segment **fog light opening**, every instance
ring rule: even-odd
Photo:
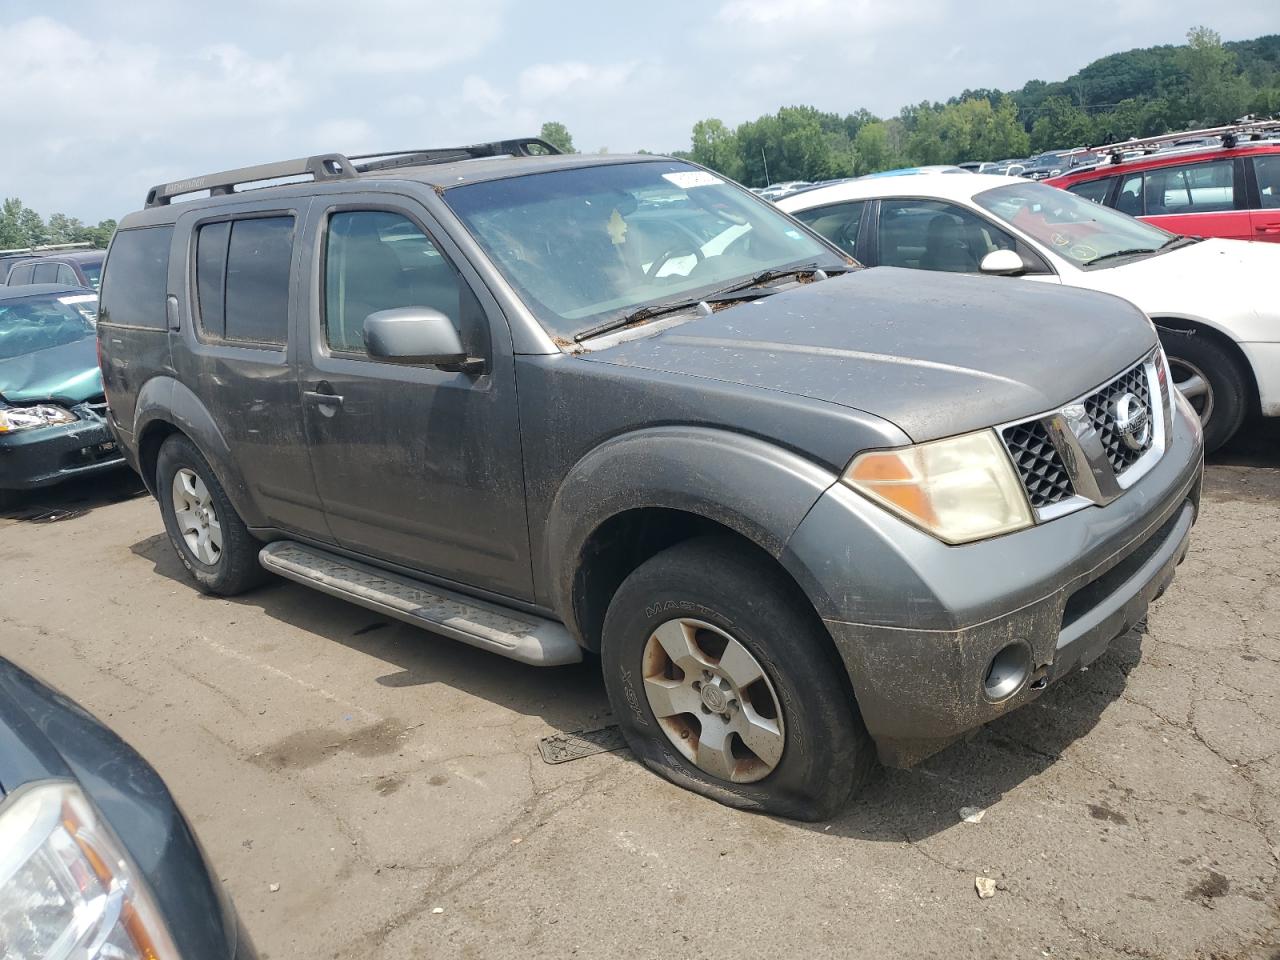
[[[1031,653],[1029,647],[1020,640],[1007,645],[995,654],[988,668],[983,685],[986,698],[993,702],[999,702],[1012,696],[1023,687],[1031,671]]]

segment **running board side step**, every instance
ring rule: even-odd
[[[582,650],[562,624],[530,614],[519,612],[342,557],[319,548],[291,541],[279,541],[266,545],[259,553],[259,561],[266,570],[330,595],[523,663],[539,666],[555,666],[581,662]]]

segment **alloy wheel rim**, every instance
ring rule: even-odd
[[[222,533],[219,519],[213,504],[212,497],[206,485],[194,471],[188,468],[181,468],[174,474],[171,491],[174,513],[180,535],[193,556],[202,563],[209,566],[216,565],[222,554]]]
[[[708,775],[736,783],[752,783],[770,775],[780,762],[785,744],[785,727],[780,702],[772,682],[756,657],[741,643],[724,630],[701,620],[678,618],[659,625],[646,642],[642,664],[643,685],[650,708],[669,741],[689,762]]]
[[[1169,357],[1170,374],[1173,384],[1191,404],[1200,418],[1202,426],[1207,425],[1212,415],[1214,406],[1214,396],[1212,386],[1208,378],[1200,368],[1184,359]]]

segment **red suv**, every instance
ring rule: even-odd
[[[1198,146],[1148,154],[1122,162],[1107,162],[1044,181],[1181,235],[1280,242],[1280,141],[1249,141],[1236,146]]]

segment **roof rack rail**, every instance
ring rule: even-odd
[[[1152,154],[1163,145],[1182,140],[1200,138],[1218,138],[1225,149],[1234,147],[1244,140],[1260,140],[1267,133],[1280,133],[1280,118],[1258,119],[1248,115],[1231,124],[1215,127],[1174,132],[1153,137],[1136,138],[1109,144],[1086,147],[1071,151],[1070,154],[1085,153],[1109,154],[1112,164],[1123,162],[1124,153],[1136,150]]]
[[[88,241],[75,242],[48,244],[24,247],[0,249],[0,256],[14,254],[25,254],[54,253],[64,250],[71,250],[92,248],[94,244]]]
[[[175,197],[209,189],[211,197],[234,194],[236,186],[263,181],[309,175],[316,181],[353,178],[357,173],[344,155],[334,153],[246,167],[161,184],[151,188],[147,193],[146,208],[167,205]]]
[[[454,147],[401,150],[349,156],[348,160],[365,162],[354,163],[355,171],[362,173],[404,167],[450,162],[460,160],[502,156],[523,157],[541,155],[557,155],[563,152],[542,138],[528,137]]]
[[[211,196],[231,195],[244,185],[293,177],[310,176],[315,181],[350,179],[367,172],[485,157],[555,155],[563,152],[542,138],[526,137],[457,147],[402,150],[349,156],[332,153],[240,168],[157,185],[148,190],[145,207],[167,206],[175,197],[208,190]]]

